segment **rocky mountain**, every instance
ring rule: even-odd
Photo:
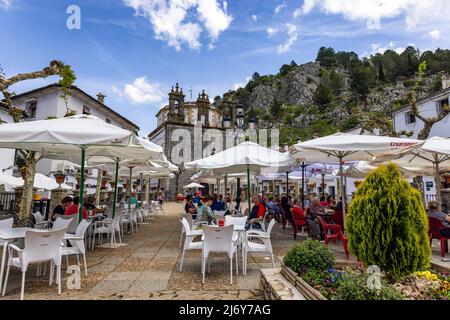
[[[360,126],[381,130],[385,128],[371,128],[367,125],[368,119],[375,117],[387,122],[392,111],[408,105],[408,94],[414,85],[419,64],[424,61],[428,64],[425,80],[422,81],[418,97],[440,90],[441,76],[450,71],[450,51],[439,49],[435,52],[421,52],[409,46],[402,55],[391,51],[361,59],[354,52],[336,52],[331,48],[320,48],[316,61],[298,65],[294,61],[281,67],[279,73],[272,75],[260,75],[256,72],[245,87],[225,94],[215,100],[216,107],[220,108],[226,99],[236,100],[248,107],[247,117],[255,117],[260,127],[279,127],[281,132],[281,143],[287,143],[347,130]]]

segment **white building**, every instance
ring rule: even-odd
[[[418,101],[419,114],[427,118],[431,118],[437,116],[445,106],[449,106],[450,84],[448,81],[443,81],[443,90],[422,100]],[[422,121],[410,113],[410,107],[408,106],[393,113],[393,120],[394,128],[398,133],[404,130],[408,132],[413,132],[412,138],[416,138],[424,125]],[[447,115],[443,120],[435,124],[432,128],[430,136],[450,137],[450,115]]]
[[[449,105],[450,89],[450,80],[443,80],[442,87],[444,88],[439,92],[419,101],[418,104],[419,114],[424,117],[431,118],[439,115],[441,111],[444,107]],[[417,138],[424,125],[423,121],[411,114],[409,106],[394,112],[393,115],[393,123],[395,131],[400,132],[404,130],[407,132],[412,132],[413,134],[411,138]],[[437,136],[442,137],[450,137],[450,115],[447,115],[444,119],[433,126],[429,137]],[[424,186],[427,199],[434,199],[436,192],[435,182],[433,177],[424,177]]]
[[[36,89],[16,95],[12,98],[15,106],[25,111],[26,115],[25,121],[42,120],[48,119],[48,117],[56,117],[61,118],[66,115],[67,109],[65,100],[61,97],[63,93],[59,84],[52,84],[47,86]],[[85,92],[76,86],[71,86],[71,94],[67,98],[67,106],[78,114],[87,114],[95,116],[107,122],[122,128],[132,131],[138,131],[139,127],[135,124],[109,107],[105,103],[105,95],[99,93],[96,99]],[[75,168],[73,164],[66,161],[43,159],[37,163],[37,172],[48,176],[57,171],[65,171],[74,172]],[[0,150],[0,169],[9,167],[14,164],[14,150]],[[95,190],[97,171],[94,169],[88,172],[86,183],[89,193]],[[74,187],[76,182],[74,177],[68,177],[66,183]],[[2,111],[0,108],[0,117],[4,120]],[[6,121],[11,122],[10,116]]]

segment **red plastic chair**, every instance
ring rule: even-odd
[[[448,238],[442,236],[440,232],[441,229],[445,229],[445,227],[442,222],[438,219],[437,218],[429,217],[429,228],[430,246],[432,243],[432,239],[436,239],[440,241],[441,251],[441,257],[445,257],[446,252],[448,252],[448,247],[447,242]]]
[[[331,239],[335,244],[337,240],[341,240],[342,243],[345,251],[346,257],[349,258],[349,254],[347,244],[347,236],[343,235],[341,230],[341,226],[340,226],[336,224],[330,224],[325,221],[322,217],[318,216],[318,218],[322,227],[324,235],[325,235],[325,244],[328,245],[328,243]]]
[[[331,219],[335,225],[336,224],[339,225],[341,228],[342,233],[344,229],[343,217],[343,215],[342,211],[335,211],[331,218]]]
[[[293,226],[294,232],[293,230],[293,234],[295,241],[297,238],[297,234],[298,230],[302,228],[302,227],[306,227],[309,235],[309,229],[308,225],[306,221],[306,217],[304,213],[301,215],[297,213],[291,207],[291,214],[293,218],[294,225]]]

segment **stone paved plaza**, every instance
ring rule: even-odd
[[[180,227],[179,219],[182,215],[182,204],[169,203],[165,205],[165,214],[155,218],[151,224],[142,226],[137,235],[125,235],[123,242],[128,244],[118,249],[97,248],[88,252],[88,278],[82,271],[81,290],[68,290],[67,285],[66,263],[63,259],[62,283],[63,293],[58,297],[56,286],[48,287],[48,275],[37,277],[35,266],[31,267],[27,273],[25,299],[184,299],[261,299],[258,289],[260,268],[271,268],[270,258],[262,254],[249,256],[247,276],[243,277],[241,267],[238,274],[234,279],[234,285],[229,284],[229,265],[225,255],[213,256],[210,274],[206,274],[205,284],[201,285],[200,263],[200,252],[190,252],[182,272],[178,272],[181,255],[179,247]],[[279,267],[282,256],[294,243],[290,228],[282,229],[280,225],[275,225],[272,237],[272,242],[275,252],[277,268]],[[6,296],[0,299],[19,299],[20,291],[20,273],[16,268],[11,270]],[[344,258],[341,245],[330,247],[339,260]],[[70,263],[75,264],[73,256]]]

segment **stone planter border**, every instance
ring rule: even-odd
[[[321,293],[312,287],[305,281],[300,277],[291,269],[283,264],[282,263],[281,270],[281,274],[293,285],[294,285],[297,290],[308,300],[327,300]]]

